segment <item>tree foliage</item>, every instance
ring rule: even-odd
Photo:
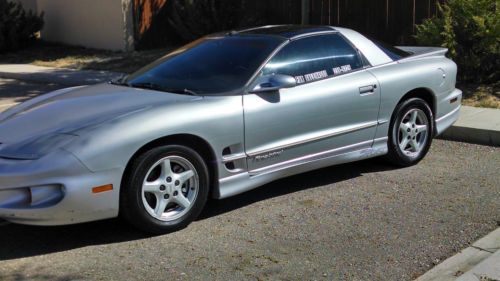
[[[418,43],[422,45],[438,45],[449,49],[449,56],[456,61],[459,67],[459,77],[463,82],[494,83],[498,82],[500,75],[499,67],[500,63],[500,1],[496,0],[449,0],[438,7],[439,11],[438,16],[424,21],[423,24],[417,26],[417,33],[415,37]]]
[[[32,43],[36,37],[36,33],[42,29],[43,25],[43,13],[39,15],[36,14],[31,11],[26,12],[23,8],[21,3],[4,0],[0,0],[0,53],[25,47]]]

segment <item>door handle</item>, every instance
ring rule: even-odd
[[[374,92],[377,87],[377,85],[370,85],[368,86],[364,86],[359,88],[359,91],[361,95],[365,94],[369,94],[374,93]]]

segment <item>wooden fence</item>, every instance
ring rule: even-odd
[[[246,14],[258,19],[256,23],[260,25],[269,24],[299,24],[304,23],[320,25],[334,25],[352,28],[374,38],[394,44],[414,44],[413,36],[415,29],[415,25],[421,23],[423,19],[431,17],[437,13],[437,3],[445,0],[246,0],[245,9]],[[169,28],[166,18],[168,13],[165,3],[171,0],[134,0],[134,15],[136,42],[136,46],[143,48],[159,47],[177,42],[175,32]]]
[[[395,44],[406,44],[413,43],[412,35],[415,33],[415,24],[419,24],[425,19],[437,14],[437,3],[443,1],[437,0],[310,0],[310,15],[309,22],[312,24],[323,24],[349,27],[361,32],[374,38]]]
[[[301,0],[251,0],[246,2],[247,15],[255,15],[259,20],[263,24],[301,24],[301,15],[302,11],[301,4]]]

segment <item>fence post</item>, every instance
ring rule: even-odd
[[[301,5],[302,3],[301,10],[301,24],[306,25],[310,23],[310,0],[301,0]]]
[[[123,26],[124,51],[133,51],[135,47],[134,24],[134,16],[133,12],[134,8],[134,4],[132,0],[122,0]]]

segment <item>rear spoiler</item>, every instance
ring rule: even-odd
[[[406,46],[398,46],[396,47],[404,51],[411,53],[412,55],[408,57],[406,57],[400,60],[401,61],[411,60],[418,59],[426,57],[444,57],[448,51],[448,49],[447,48],[435,47],[426,47]]]

